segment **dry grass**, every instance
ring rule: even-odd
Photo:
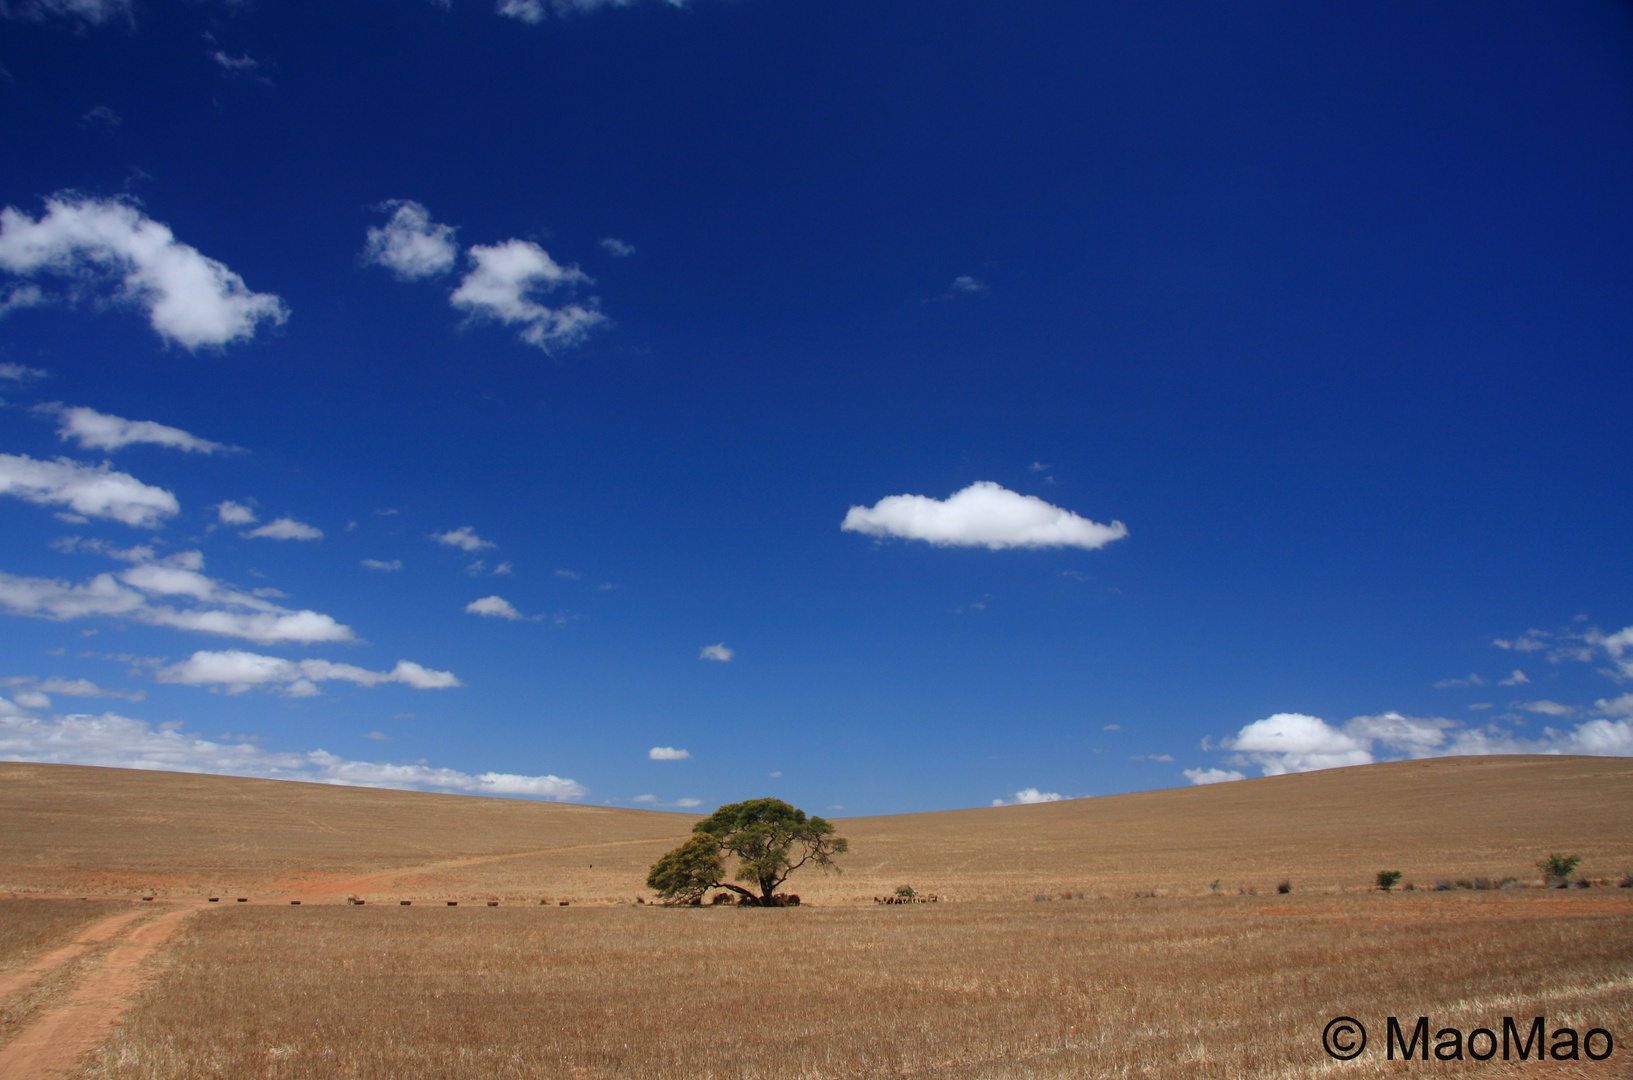
[[[1422,886],[1440,878],[1536,878],[1535,859],[1550,851],[1580,853],[1588,876],[1614,880],[1633,866],[1633,760],[1604,758],[1488,757],[1406,762],[1048,804],[840,821],[851,848],[842,876],[800,875],[789,887],[822,904],[864,902],[904,884],[954,900],[1012,900],[1065,891],[1124,897],[1140,891],[1181,894],[1252,887],[1264,892],[1289,878],[1296,892],[1368,888],[1379,869],[1399,869]],[[376,899],[568,899],[577,903],[629,902],[642,893],[646,870],[660,854],[683,839],[695,818],[686,815],[244,779],[67,766],[0,764],[0,888],[44,892],[277,895],[338,899],[351,891]]]
[[[1342,1012],[1364,1019],[1380,1039],[1387,1014],[1472,1026],[1538,1013],[1623,1034],[1633,1031],[1633,902],[1624,891],[1527,892],[1313,897],[1240,897],[786,910],[328,907],[224,909],[203,913],[82,1080],[201,1080],[205,1078],[686,1078],[930,1077],[981,1080],[1099,1076],[1262,1077],[1311,1074],[1327,1068],[1318,1043],[1325,1020]],[[1368,1059],[1348,1075],[1385,1075],[1383,1064]]]
[[[0,898],[0,972],[16,971],[38,952],[69,942],[77,931],[97,920],[126,909],[128,905],[122,901],[94,900],[45,900]]]
[[[45,954],[69,944],[79,932],[99,920],[130,909],[125,901],[96,901],[0,898],[0,987],[17,980],[20,987],[0,996],[0,1046],[4,1046],[43,1011],[62,1003],[86,969],[101,960],[109,946],[105,943],[70,951],[74,954],[36,975],[24,971],[33,961],[50,960]]]

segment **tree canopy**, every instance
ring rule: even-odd
[[[846,839],[834,836],[834,826],[820,817],[811,816],[779,799],[765,798],[725,805],[694,826],[693,835],[683,844],[664,855],[652,866],[646,885],[671,902],[697,903],[712,888],[725,888],[739,895],[742,903],[769,906],[776,904],[776,891],[793,872],[808,864],[839,871],[832,858],[849,850]],[[736,870],[727,881],[727,857],[737,860]]]

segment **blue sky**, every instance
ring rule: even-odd
[[[1526,4],[801,3],[790,0],[348,0],[342,3],[6,0],[0,13],[0,678],[0,758],[183,768],[679,809],[774,793],[816,812],[887,813],[1101,794],[1418,755],[1476,752],[1633,753],[1633,470],[1627,448],[1633,373],[1633,11],[1611,1]]]

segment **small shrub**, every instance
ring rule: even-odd
[[[1212,892],[1217,893],[1221,891],[1221,879],[1216,879],[1209,885]]]
[[[916,891],[910,886],[905,885],[897,887],[894,891],[894,895],[906,899],[913,899],[916,895]]]
[[[1403,891],[1417,891],[1417,886],[1412,882],[1407,882],[1403,887]]]
[[[1045,902],[1049,899],[1044,893],[1035,893],[1033,899],[1036,902]]]
[[[1579,876],[1576,880],[1571,883],[1571,888],[1585,889],[1591,887],[1591,882],[1583,876]]]
[[[1619,883],[1619,887],[1624,888],[1633,888],[1633,872],[1624,871],[1624,874]]]
[[[1558,887],[1563,887],[1581,862],[1581,857],[1577,855],[1566,856],[1558,853],[1552,853],[1535,863],[1542,872],[1546,883],[1558,882]]]
[[[1442,879],[1437,879],[1432,887],[1432,891],[1450,891],[1454,886]]]
[[[1292,891],[1291,881],[1285,880],[1276,885],[1276,892],[1283,895],[1288,894]]]
[[[1378,889],[1387,892],[1400,882],[1403,875],[1400,871],[1381,870],[1377,873],[1376,884]]]

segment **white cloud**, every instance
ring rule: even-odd
[[[507,561],[499,564],[493,569],[492,573],[496,576],[512,576],[514,572],[512,564]]]
[[[1121,729],[1120,725],[1114,723],[1112,724],[1108,724],[1103,726],[1102,730],[1107,731],[1120,731]]]
[[[722,642],[704,647],[700,652],[699,659],[723,662],[730,662],[735,657],[735,650],[726,646]]]
[[[923,540],[939,546],[981,546],[994,550],[1013,548],[1076,547],[1094,550],[1129,535],[1126,526],[1120,520],[1104,526],[1038,498],[1013,492],[993,482],[979,480],[943,501],[925,496],[901,495],[882,498],[874,507],[851,506],[840,528],[876,536]]]
[[[444,689],[463,685],[452,672],[430,670],[408,660],[400,660],[392,670],[385,672],[372,671],[352,665],[316,659],[295,661],[238,650],[219,651],[198,651],[186,660],[160,669],[154,675],[158,682],[197,686],[220,686],[232,695],[256,686],[284,686],[292,696],[310,696],[318,682],[337,680],[350,682],[363,687],[372,687],[385,683],[398,683],[418,689]]]
[[[498,0],[496,7],[497,13],[529,23],[538,23],[545,18],[545,10],[542,0]]]
[[[1531,680],[1520,669],[1514,669],[1510,676],[1499,681],[1498,686],[1513,686],[1530,684]]]
[[[467,553],[498,546],[493,543],[482,539],[475,534],[472,526],[463,526],[457,529],[438,534],[432,534],[431,538],[442,544],[459,548]]]
[[[1551,716],[1565,716],[1574,714],[1576,710],[1571,706],[1545,699],[1536,701],[1521,703],[1519,707],[1533,713]]]
[[[156,730],[147,722],[114,714],[59,716],[48,720],[0,713],[0,760],[77,764],[299,780],[351,786],[448,791],[501,796],[529,796],[555,800],[581,800],[589,790],[570,778],[491,772],[472,774],[420,764],[398,765],[348,760],[322,750],[306,752],[271,752],[252,743],[214,742],[172,730]]]
[[[1525,652],[1531,652],[1544,651],[1550,647],[1545,640],[1551,636],[1543,631],[1533,629],[1528,631],[1518,639],[1509,640],[1501,639],[1495,639],[1493,643],[1496,647],[1506,650]]]
[[[27,709],[50,709],[51,701],[48,695],[38,690],[18,690],[13,693],[13,700],[15,704]]]
[[[992,800],[991,806],[1038,804],[1065,800],[1065,796],[1058,793],[1044,792],[1037,788],[1033,787],[1019,790],[1013,793],[1013,798],[1007,801],[1000,798]]]
[[[1319,718],[1300,713],[1279,713],[1245,726],[1228,745],[1262,767],[1266,775],[1372,763],[1374,759],[1364,741],[1331,727]]]
[[[524,618],[509,602],[496,595],[492,595],[472,602],[463,609],[468,613],[482,616],[503,618],[509,620],[519,620]]]
[[[1386,754],[1394,759],[1497,754],[1578,754],[1602,756],[1633,755],[1633,724],[1626,720],[1591,719],[1566,732],[1547,727],[1540,738],[1521,738],[1495,725],[1473,728],[1445,718],[1413,718],[1392,711],[1373,716],[1358,716],[1339,728],[1305,714],[1283,713],[1245,726],[1236,738],[1224,741],[1224,748],[1237,752],[1227,763],[1238,765],[1256,764],[1266,776],[1369,763]],[[1601,712],[1617,713],[1616,702],[1600,702]]]
[[[1195,785],[1204,785],[1246,779],[1245,775],[1239,771],[1214,768],[1206,769],[1189,769],[1183,770],[1183,774]]]
[[[986,283],[972,276],[962,275],[955,278],[951,287],[951,293],[955,295],[980,295],[985,294],[990,290]]]
[[[145,699],[146,692],[142,690],[130,690],[103,688],[86,679],[65,679],[57,676],[41,679],[31,676],[15,676],[0,681],[4,685],[22,687],[45,694],[81,697],[104,697],[140,701]]]
[[[401,280],[412,280],[444,273],[454,265],[459,250],[454,238],[455,227],[433,222],[426,207],[412,200],[391,200],[378,207],[393,214],[384,227],[368,229],[363,257],[365,263],[387,267]]]
[[[1450,688],[1477,687],[1486,685],[1484,680],[1476,674],[1471,674],[1465,678],[1452,678],[1440,680],[1434,683],[1433,687],[1437,689]]]
[[[219,523],[225,525],[234,525],[253,524],[258,521],[258,517],[250,507],[231,500],[227,500],[212,507],[217,511]]]
[[[386,572],[398,571],[403,569],[403,563],[399,560],[386,561],[374,559],[361,559],[361,565],[369,569]]]
[[[0,363],[0,379],[21,383],[35,379],[44,378],[49,375],[45,370],[28,367],[24,365],[10,362]]]
[[[132,421],[116,416],[100,413],[88,407],[63,408],[57,405],[41,406],[44,411],[55,412],[59,418],[58,433],[62,440],[77,439],[81,448],[113,451],[134,443],[153,444],[193,452],[208,454],[233,449],[226,445],[197,437],[181,429],[147,421]]]
[[[268,538],[280,540],[314,540],[323,538],[322,530],[286,516],[279,518],[260,527],[240,534],[244,538]]]
[[[63,505],[82,519],[92,517],[116,520],[132,526],[157,528],[161,520],[179,513],[179,504],[172,492],[144,484],[127,473],[112,471],[110,465],[88,466],[63,457],[52,461],[40,461],[24,455],[0,454],[0,495],[9,494],[42,505]]]
[[[648,759],[656,761],[667,761],[686,760],[692,758],[688,750],[671,747],[652,747],[648,753]]]
[[[577,266],[561,267],[538,244],[513,238],[497,246],[474,245],[466,251],[472,267],[450,298],[451,303],[476,318],[494,319],[507,324],[522,324],[521,340],[547,351],[553,346],[574,344],[586,336],[590,328],[606,320],[591,301],[588,307],[574,302],[559,308],[546,307],[528,296],[535,291],[549,291],[591,281]]]
[[[161,562],[142,562],[116,575],[103,573],[80,585],[54,579],[21,577],[0,572],[0,607],[13,613],[62,621],[91,617],[127,618],[146,624],[247,639],[262,644],[334,642],[356,640],[352,631],[329,616],[309,610],[294,611],[226,586],[200,573],[205,562],[198,551],[180,553]],[[153,602],[157,597],[185,597],[199,605],[182,608]]]
[[[1614,699],[1599,699],[1595,704],[1596,708],[1601,712],[1612,715],[1633,716],[1633,693],[1625,693]]]
[[[0,268],[21,276],[48,273],[72,279],[78,290],[102,280],[119,279],[118,298],[145,308],[157,333],[189,349],[221,345],[252,337],[263,321],[281,325],[289,312],[276,295],[251,292],[237,273],[186,244],[179,243],[167,226],[148,218],[129,203],[114,199],[98,200],[59,193],[46,201],[46,214],[37,220],[9,206],[0,211]]]
[[[632,245],[613,237],[604,237],[599,242],[604,251],[615,258],[625,258],[634,254],[636,249]]]
[[[0,2],[0,14],[10,17],[39,21],[55,16],[77,20],[96,25],[115,20],[131,20],[131,0],[23,0],[14,8]]]

